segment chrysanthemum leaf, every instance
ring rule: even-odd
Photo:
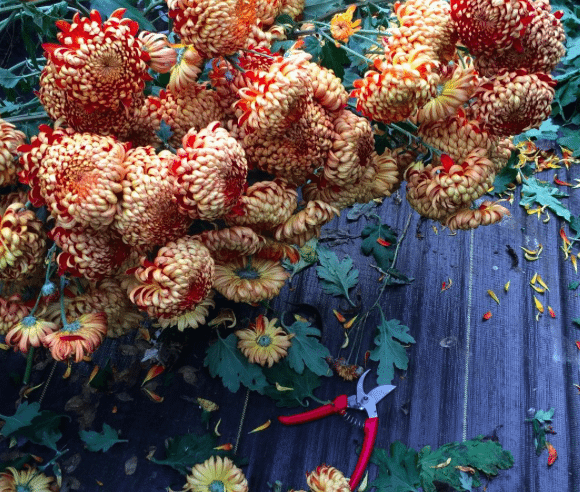
[[[287,361],[284,360],[265,370],[266,376],[272,385],[265,388],[265,394],[276,401],[277,407],[287,407],[306,406],[306,398],[313,396],[313,391],[320,386],[320,378],[306,367],[300,375],[293,371]],[[280,392],[276,387],[276,382],[281,387],[286,389]]]
[[[522,190],[522,197],[519,204],[523,206],[537,204],[541,206],[545,206],[557,215],[566,221],[570,221],[571,217],[571,212],[557,199],[569,196],[562,192],[557,188],[547,183],[542,183],[534,178],[529,178],[523,183]]]
[[[292,325],[285,327],[286,331],[294,336],[291,340],[292,345],[288,350],[288,354],[287,359],[290,367],[298,373],[302,374],[306,367],[319,376],[329,375],[329,368],[325,358],[330,355],[329,350],[316,338],[320,336],[320,331],[312,326],[307,322],[296,321]]]
[[[212,377],[221,377],[225,387],[234,393],[237,392],[241,384],[252,390],[257,390],[260,394],[268,384],[260,366],[250,363],[237,347],[237,337],[233,333],[224,339],[219,337],[217,341],[207,349],[204,365],[207,366]]]
[[[96,452],[100,451],[105,452],[109,450],[114,444],[128,441],[124,439],[119,439],[118,432],[106,423],[104,423],[102,432],[80,430],[79,434],[81,439],[85,444],[86,449],[90,451]]]
[[[327,294],[335,296],[345,296],[350,303],[349,290],[358,284],[358,270],[353,269],[353,261],[348,255],[344,260],[340,261],[335,253],[327,248],[322,247],[318,247],[317,250],[320,266],[317,267],[317,273],[321,283],[323,291]]]

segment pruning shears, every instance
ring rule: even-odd
[[[294,425],[314,421],[332,414],[345,414],[347,409],[365,410],[368,416],[364,423],[364,439],[361,452],[354,471],[350,479],[350,489],[354,490],[361,480],[373,450],[379,424],[376,404],[397,387],[390,385],[377,386],[368,393],[364,392],[364,380],[370,369],[362,374],[358,382],[356,395],[339,395],[330,403],[309,411],[288,416],[278,416],[279,421],[286,425]]]

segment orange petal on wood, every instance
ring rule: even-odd
[[[558,454],[556,450],[553,445],[549,442],[546,442],[546,446],[548,450],[548,466],[552,466],[558,457]]]
[[[259,426],[248,432],[249,434],[262,431],[268,428],[271,424],[271,420],[268,420],[263,424]]]
[[[165,370],[165,367],[161,365],[153,365],[149,370],[145,378],[141,384],[141,386],[142,386],[152,379],[156,377],[160,374]]]
[[[233,445],[231,443],[227,443],[213,448],[216,450],[222,450],[229,451],[233,449]]]
[[[164,397],[160,396],[147,388],[142,388],[142,389],[148,396],[151,400],[157,403],[160,403],[164,401]]]

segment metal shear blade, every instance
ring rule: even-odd
[[[388,394],[396,388],[394,385],[382,385],[372,389],[368,394],[364,390],[364,380],[366,376],[370,371],[370,368],[359,379],[357,386],[357,394],[348,397],[348,404],[349,408],[352,408],[366,411],[369,417],[376,417],[377,415],[376,404]]]

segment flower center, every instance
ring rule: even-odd
[[[32,490],[26,485],[17,485],[15,491],[16,492],[29,492]]]
[[[33,326],[36,322],[36,318],[33,316],[27,316],[23,318],[21,322],[23,326],[29,327]]]
[[[222,481],[216,480],[214,480],[209,484],[208,488],[209,492],[225,492],[225,487]]]
[[[256,279],[260,277],[259,273],[252,269],[240,269],[236,271],[236,273],[240,278],[245,279],[252,279],[250,280]]]
[[[74,332],[78,331],[81,327],[81,325],[79,321],[75,321],[71,323],[66,323],[65,327],[64,325],[63,327],[63,331]]]
[[[271,337],[268,335],[261,335],[257,340],[257,344],[261,346],[262,347],[268,347],[272,342]]]

